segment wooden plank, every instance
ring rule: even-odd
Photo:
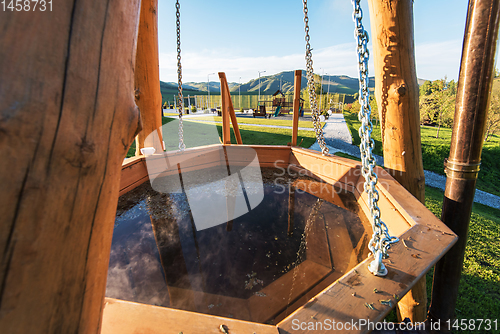
[[[228,152],[231,164],[239,162],[243,162],[250,163],[255,157],[252,152],[255,151],[257,155],[260,165],[268,163],[274,164],[275,163],[279,164],[281,163],[288,164],[290,148],[286,146],[253,146],[240,145],[236,146],[227,147]],[[249,150],[250,147],[253,151]]]
[[[329,183],[300,179],[293,182],[293,186],[295,188],[313,195],[326,201],[334,204],[342,208],[346,209],[346,208],[340,197],[337,193],[343,189]]]
[[[389,272],[386,277],[373,276],[368,270],[367,266],[371,258],[364,261],[314,298],[278,324],[281,333],[296,333],[293,326],[293,322],[322,322],[326,320],[345,323],[357,322],[361,319],[369,320],[374,322],[382,321],[394,306],[396,302],[394,295],[402,296],[433,266],[456,241],[456,236],[441,230],[421,225],[415,225],[402,235],[408,247],[401,242],[392,246],[389,252],[391,261],[386,263]],[[344,327],[336,332],[343,333],[368,333],[367,328],[348,329]],[[379,300],[390,300],[391,305],[384,305]],[[300,333],[316,333],[316,331],[306,329]],[[364,303],[372,305],[373,309],[368,308]],[[379,293],[373,293],[376,287]],[[437,217],[432,220],[437,222]]]
[[[162,122],[161,107],[162,98],[160,89],[159,66],[158,37],[158,19],[157,15],[158,5],[158,0],[141,0],[140,18],[138,30],[137,47],[135,66],[135,99],[140,111],[142,127],[136,138],[136,156],[141,154],[140,149],[146,147],[154,147],[157,153],[163,152]]]
[[[2,109],[0,152],[0,202],[0,259],[0,329],[1,333],[99,333],[114,221],[120,185],[120,169],[128,148],[139,129],[139,115],[133,96],[135,50],[140,3],[136,0],[126,2],[111,0],[107,2],[57,2],[49,12],[0,13],[0,75],[2,82],[0,101]]]
[[[300,97],[301,84],[302,70],[297,70],[295,71],[294,80],[294,89],[293,112],[292,136],[291,146],[297,146],[298,124],[299,117]]]
[[[226,135],[224,126],[224,122],[228,124],[228,119],[227,115],[228,113],[230,118],[233,126],[233,130],[237,143],[238,144],[242,144],[242,141],[240,133],[236,116],[234,110],[226,77],[224,72],[219,72],[219,77],[221,84],[221,90],[222,112],[223,114],[226,113],[226,116],[223,115],[223,135]],[[223,141],[224,144],[230,144],[230,138],[228,142],[224,140]]]
[[[106,298],[104,308],[101,334],[134,334],[141,333],[156,334],[173,333],[196,334],[200,333],[209,334],[221,334],[220,326],[223,324],[229,333],[248,333],[271,334],[279,334],[278,329],[274,326],[267,325],[214,316],[191,312],[171,309]]]
[[[119,196],[120,196],[140,185],[148,179],[148,174],[144,159],[144,156],[138,156],[131,159],[124,164],[122,166],[120,181],[120,189]]]
[[[119,191],[119,196],[121,196],[134,189],[139,186],[145,182],[149,181],[149,175],[148,177],[147,175],[142,178],[136,180],[135,182],[131,183],[130,183]]]
[[[247,300],[253,321],[258,322],[267,322],[285,309],[287,301],[292,301],[299,297],[310,289],[332,271],[331,268],[326,267],[309,260],[305,260],[295,268],[296,272],[292,270],[285,274],[269,285],[259,291],[265,295],[265,297],[254,295]]]
[[[185,153],[173,153],[167,152],[163,154],[148,156],[146,159],[147,170],[152,179],[160,174],[165,175],[170,175],[178,173],[178,167],[179,163],[183,172],[205,168],[220,165],[225,162],[223,154],[222,146],[218,145],[217,147],[213,147],[202,150],[185,151]]]
[[[392,192],[393,188],[402,191],[408,195],[406,198],[405,207],[414,201],[418,201],[412,196],[388,174],[385,171],[381,173],[381,168],[376,168],[377,175],[385,175],[380,178],[377,187],[379,194],[379,198],[378,205],[381,211],[381,220],[387,224],[390,235],[399,236],[409,229],[409,227],[415,224],[412,218],[407,214],[403,208],[391,195],[391,193],[386,190],[385,185],[389,186]],[[362,209],[366,217],[371,221],[368,196],[366,192],[361,192],[358,198],[358,203]],[[363,189],[364,180],[361,176],[357,188],[359,189]],[[428,211],[425,207],[423,211]]]
[[[322,156],[319,152],[296,148],[292,148],[292,155],[290,158],[290,164],[300,166],[310,171],[314,175],[327,182],[331,183],[340,182],[347,185],[356,186],[358,179],[361,174],[360,163],[355,161],[334,156]]]
[[[227,111],[228,106],[226,106],[227,100],[226,102],[223,97],[222,102],[224,103],[222,113],[222,143],[225,145],[229,145],[231,144],[230,131],[230,118],[228,110]],[[225,74],[221,72],[220,71],[219,76],[219,77],[222,83],[221,73],[225,76]],[[221,93],[223,88],[221,84]]]
[[[402,186],[388,173],[379,172],[380,167],[377,167],[375,170],[379,178],[381,186],[386,185],[388,187],[380,188],[379,190],[390,202],[394,207],[407,221],[410,225],[419,224],[438,229],[446,233],[454,233],[449,228],[430,211],[424,205]]]

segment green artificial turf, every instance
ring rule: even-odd
[[[237,117],[238,125],[247,124],[258,124],[280,126],[292,126],[292,120],[282,119],[278,118],[274,118],[267,119],[263,118]],[[190,119],[190,121],[209,121],[222,122],[222,116],[208,116],[206,117],[199,117]],[[313,121],[299,120],[299,127],[308,128],[313,128]],[[324,126],[325,122],[321,122],[321,126]]]
[[[291,140],[292,129],[261,127],[241,124],[239,127],[243,144],[252,145],[287,145]],[[222,138],[222,125],[198,122],[186,120],[183,122],[184,134],[184,141],[187,148],[213,144],[220,144],[220,138]],[[315,133],[312,131],[299,130],[297,143],[302,147],[310,147],[315,141]],[[177,150],[179,141],[178,138],[177,127],[173,127],[170,135],[164,133],[164,139],[167,151]],[[127,157],[131,157],[135,155],[135,141],[128,150]],[[174,121],[174,118],[163,118],[163,124],[167,124]],[[231,142],[236,143],[232,127],[231,129]]]

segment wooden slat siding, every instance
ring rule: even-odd
[[[168,152],[161,154],[150,156],[146,159],[146,164],[148,169],[148,173],[152,176],[155,176],[159,174],[171,175],[172,174],[178,173],[178,165],[180,163],[183,172],[211,167],[218,165],[225,161],[221,144],[215,146],[207,147],[203,147],[199,149],[181,152]]]
[[[293,112],[292,135],[292,139],[291,143],[292,147],[297,145],[298,125],[299,116],[300,100],[301,79],[302,75],[302,70],[297,70],[295,71],[294,80],[294,89]]]
[[[257,153],[260,163],[273,163],[275,162],[280,164],[282,160],[285,164],[288,164],[289,160],[290,147],[284,146],[273,146],[261,145],[259,146],[248,146],[254,149]]]
[[[144,159],[144,156],[137,156],[126,160],[122,166],[120,182],[120,189],[119,196],[120,196],[140,185],[149,179]]]
[[[231,164],[247,164],[253,160],[254,156],[248,154],[248,148],[254,149],[257,154],[259,161],[261,167],[274,167],[276,163],[276,165],[282,167],[288,165],[289,157],[290,147],[286,146],[281,146],[255,145],[240,145],[236,146],[228,146],[228,152],[230,152],[230,156]],[[241,154],[237,153],[241,150]]]
[[[296,164],[307,169],[324,180],[331,183],[338,181],[345,184],[352,185],[356,185],[362,170],[359,169],[360,164],[354,161],[347,159],[339,159],[338,157],[332,156],[326,157],[314,151],[292,148],[292,156],[290,159],[290,164]]]
[[[402,296],[433,266],[456,241],[456,236],[447,233],[441,229],[435,229],[421,225],[415,225],[405,232],[402,237],[410,248],[405,248],[402,242],[392,246],[390,252],[391,262],[386,264],[389,271],[388,277],[378,277],[371,274],[367,268],[370,259],[365,260],[305,305],[292,314],[277,325],[281,333],[317,333],[321,331],[293,331],[291,322],[295,319],[301,322],[322,322],[326,319],[331,319],[340,322],[348,323],[362,319],[368,319],[373,322],[382,321],[392,308],[383,304],[379,301],[390,299],[393,306],[396,304],[393,295]],[[337,333],[367,333],[366,327],[362,330],[338,330]],[[374,310],[367,308],[364,303],[373,304]],[[380,293],[374,293],[375,287]]]
[[[390,186],[386,189],[380,189],[393,205],[407,220],[409,224],[421,224],[442,230],[443,232],[453,234],[451,230],[419,201],[393,178],[387,173],[384,174],[378,173],[380,175],[379,180],[381,179],[386,182]]]
[[[283,166],[286,168],[295,173],[299,173],[302,175],[308,176],[322,182],[325,182],[336,187],[349,192],[353,193],[357,201],[359,198],[360,194],[358,190],[354,186],[340,182],[336,181],[333,179],[326,177],[321,177],[312,173],[308,170],[299,166],[296,164],[291,164],[288,166]],[[343,207],[343,202],[342,204],[335,202],[334,204],[338,205]],[[328,197],[322,198],[327,200]]]
[[[222,110],[223,115],[228,115],[229,115],[231,122],[233,126],[233,130],[234,134],[237,144],[242,144],[242,141],[238,125],[237,119],[235,114],[227,81],[226,76],[224,72],[219,72],[218,74],[220,79]],[[223,116],[223,123],[225,119],[228,124],[229,117]],[[224,144],[230,144],[230,138],[227,143],[225,138],[223,141]],[[225,127],[222,135],[226,135]]]
[[[248,299],[249,307],[253,321],[258,322],[264,322],[268,321],[281,312],[286,308],[286,303],[289,299],[293,300],[299,297],[328,275],[333,270],[309,260],[306,260],[297,266],[297,272],[294,283],[294,271],[292,270],[269,285],[259,291],[265,293],[267,297],[262,297],[254,295]],[[293,284],[294,288],[290,291]]]
[[[381,218],[384,223],[388,226],[389,233],[394,236],[399,236],[405,232],[410,227],[413,225],[404,215],[401,211],[395,208],[393,204],[393,199],[391,202],[391,196],[388,194],[383,192],[377,187],[379,190],[379,198],[378,205],[381,211]],[[371,216],[369,207],[369,203],[367,193],[363,192],[358,199],[358,203],[365,215],[371,223]]]
[[[167,156],[172,167],[167,172],[158,165],[158,170],[154,170],[154,165],[146,166],[146,161],[144,156],[139,156],[124,160],[122,167],[122,172],[120,186],[120,196],[136,187],[149,179],[148,175],[155,176],[165,171],[166,175],[178,173],[176,162],[190,160],[192,166],[184,167],[183,171],[185,172],[218,166],[225,162],[222,145],[217,144],[189,149],[187,149],[182,153],[179,151],[171,152],[167,152],[161,155],[156,154],[147,159],[162,159]],[[288,167],[288,162],[290,148],[285,146],[250,146],[242,145],[241,148],[253,148],[257,153],[261,167]],[[238,159],[238,155],[233,154],[231,162],[235,165],[246,165],[252,160],[245,158],[247,154],[241,154],[242,159]],[[241,146],[231,146],[232,150]]]
[[[101,333],[106,334],[136,334],[140,333],[157,334],[173,333],[196,334],[221,334],[220,325],[226,325],[229,333],[247,333],[270,334],[279,334],[278,329],[274,326],[255,323],[191,312],[129,302],[109,298],[105,298],[104,313]]]
[[[311,225],[307,233],[305,233],[306,251],[305,257],[307,260],[326,267],[327,268],[332,269],[332,263],[330,255],[330,250],[329,245],[331,245],[328,239],[327,231],[328,229],[325,225],[325,221],[322,221],[320,217],[316,217],[316,221],[311,222]],[[321,214],[317,215],[320,216]]]
[[[338,188],[343,189],[342,185],[338,184],[335,186],[329,183],[326,185],[322,182],[307,180],[295,180],[292,185],[296,188],[309,193],[328,202],[332,203],[344,209],[346,209],[345,205],[337,194]]]

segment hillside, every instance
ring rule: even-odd
[[[287,71],[272,75],[261,77],[261,93],[267,94],[271,94],[280,88],[280,78],[281,80],[282,91],[285,93],[293,93],[294,75],[294,71]],[[342,75],[333,75],[329,76],[325,75],[323,78],[323,90],[328,92],[328,85],[330,93],[354,94],[358,91],[359,87],[358,79]],[[241,91],[250,92],[258,92],[259,86],[258,87],[259,79],[254,79],[241,86]],[[302,71],[301,89],[306,88],[307,82],[305,70]],[[374,88],[374,79],[373,76],[370,80],[370,87]],[[315,75],[318,81],[321,80],[319,76]],[[237,86],[231,91],[237,91]]]
[[[169,96],[177,95],[178,91],[177,83],[169,83],[160,81],[160,89],[161,93],[164,98],[168,96],[171,97]],[[187,87],[183,83],[183,91],[184,95],[200,95],[200,91],[195,88]]]
[[[285,93],[293,93],[294,71],[285,71],[277,74],[260,77],[261,87],[261,94],[267,95],[272,94],[279,89],[281,80],[282,91]],[[358,79],[349,77],[344,75],[338,75],[326,76],[323,77],[323,89],[326,93],[329,84],[330,93],[354,94],[358,91]],[[185,95],[189,94],[194,95],[203,95],[207,93],[207,82],[187,82],[182,84]],[[259,88],[259,79],[257,78],[241,85],[240,89],[242,94],[258,94]],[[162,88],[162,94],[174,94],[177,90],[177,84],[172,82],[161,82]],[[210,81],[210,92],[216,93],[220,93],[220,83],[217,81]],[[307,87],[306,72],[302,70],[302,75],[301,90]],[[238,92],[239,84],[232,82],[228,84],[231,92]],[[374,88],[374,78],[370,77],[370,87]],[[319,76],[315,75],[317,80],[321,80]]]

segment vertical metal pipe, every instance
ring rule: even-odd
[[[431,304],[428,316],[433,320],[440,320],[442,325],[444,321],[455,318],[455,309],[459,284],[462,268],[469,224],[485,131],[485,124],[492,82],[500,15],[499,0],[470,0],[468,9],[455,111],[455,117],[449,157],[445,163],[447,179],[441,220],[459,236],[459,240],[436,265],[434,273]]]

